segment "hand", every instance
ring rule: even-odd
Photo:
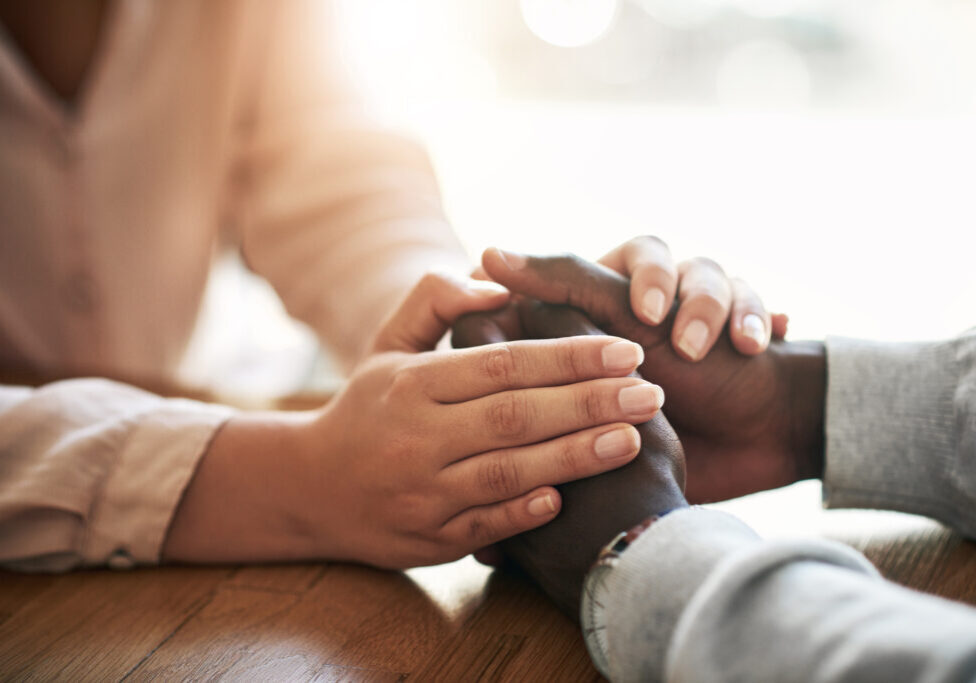
[[[638,320],[653,327],[661,324],[676,306],[678,311],[670,323],[670,338],[675,351],[686,360],[696,361],[706,356],[721,334],[727,323],[732,344],[742,355],[757,355],[767,348],[771,338],[780,339],[785,337],[788,319],[784,314],[769,314],[754,291],[742,280],[728,278],[721,267],[711,259],[695,258],[676,264],[666,244],[656,236],[640,236],[626,242],[599,259],[599,263],[630,279],[629,296],[631,309]],[[512,339],[521,338],[513,306],[491,315]],[[480,266],[472,276],[481,279],[491,279]],[[512,258],[519,260],[520,255],[510,254]]]
[[[500,544],[501,551],[525,570],[529,575],[570,618],[578,620],[581,591],[584,578],[600,549],[619,532],[630,528],[645,519],[687,505],[682,494],[685,474],[683,453],[676,434],[660,412],[650,421],[638,426],[641,438],[641,448],[637,458],[623,467],[597,476],[567,483],[558,487],[563,501],[562,511],[555,520],[546,525],[511,538]],[[533,339],[588,334],[603,335],[581,312],[564,306],[543,305],[533,301],[524,301],[519,307],[522,330]],[[471,314],[462,317],[455,325],[452,338],[456,344],[468,346],[497,335],[488,314]]]
[[[662,386],[667,397],[667,414],[685,449],[688,472],[688,500],[695,502],[724,499],[788,484],[800,479],[820,476],[823,468],[823,418],[825,387],[825,364],[823,346],[818,343],[773,343],[767,353],[750,357],[736,352],[727,334],[721,336],[712,352],[701,362],[690,363],[674,351],[669,341],[676,315],[657,327],[648,327],[630,311],[630,282],[611,270],[571,256],[544,258],[519,256],[488,249],[483,256],[483,266],[488,275],[515,293],[555,304],[568,304],[585,312],[600,328],[642,344],[646,356],[639,372]]]
[[[430,351],[459,314],[501,306],[509,294],[496,285],[429,276],[415,288],[377,337],[371,356],[359,366],[343,391],[323,409],[304,416],[271,414],[234,417],[214,440],[177,511],[163,555],[168,559],[200,561],[325,558],[359,561],[391,569],[454,560],[478,548],[553,520],[560,508],[560,495],[551,485],[617,468],[635,458],[640,440],[632,424],[645,422],[659,411],[661,390],[630,374],[641,360],[639,346],[607,336],[519,342],[458,351]]]

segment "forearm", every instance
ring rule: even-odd
[[[657,680],[846,681],[968,680],[976,668],[976,616],[971,609],[903,589],[881,580],[863,557],[847,547],[824,541],[770,542],[759,539],[747,526],[725,514],[706,510],[677,511],[653,524],[623,555],[613,572],[607,604],[610,678],[615,681]]]
[[[342,65],[333,2],[300,1],[262,5],[247,59],[242,61],[239,107],[233,111],[233,167],[228,168],[227,206],[233,213],[247,265],[273,285],[291,315],[309,324],[348,369],[361,357],[379,324],[428,268],[452,263],[469,272],[468,259],[445,218],[435,174],[425,149],[417,142],[381,126],[367,112]]]
[[[308,489],[316,479],[301,435],[314,420],[314,413],[242,413],[228,421],[216,435],[200,462],[173,517],[162,551],[162,560],[198,563],[280,561],[326,557],[331,550],[323,540],[323,530],[310,525],[308,512],[317,500]]]
[[[893,683],[924,680],[932,683],[971,680],[976,670],[976,612],[967,607],[911,591],[880,579],[861,557],[849,549],[818,541],[766,542],[719,564],[684,610],[668,650],[666,680],[747,680],[763,683],[810,681],[861,683]]]

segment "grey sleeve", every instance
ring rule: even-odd
[[[826,466],[824,478],[824,497],[827,507],[856,507],[890,509],[929,516],[944,522],[968,536],[976,538],[976,332],[972,331],[958,338],[936,343],[878,343],[839,338],[827,339],[828,383],[826,414]]]
[[[656,523],[624,553],[609,585],[608,614],[609,677],[614,681],[747,681],[751,683],[825,682],[976,681],[976,610],[902,588],[881,579],[865,558],[846,546],[826,541],[764,542],[734,517],[712,510],[694,509],[674,512]]]

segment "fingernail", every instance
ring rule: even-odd
[[[537,516],[546,516],[556,511],[556,508],[550,493],[530,500],[527,507],[530,514]]]
[[[509,270],[518,270],[522,268],[526,265],[527,261],[526,257],[520,254],[495,248],[495,251],[501,260]]]
[[[689,357],[694,360],[698,360],[702,356],[708,336],[708,329],[706,324],[700,319],[693,319],[686,327],[678,343],[678,347]]]
[[[644,383],[623,388],[618,392],[618,401],[621,408],[625,413],[635,416],[646,415],[654,412],[663,405],[664,397],[663,392],[660,387],[648,383]]]
[[[660,323],[664,317],[666,296],[662,290],[658,288],[651,288],[644,294],[642,302],[642,309],[646,318],[655,323]]]
[[[495,282],[470,279],[467,283],[468,290],[477,295],[484,296],[495,296],[501,293],[508,293],[507,289],[501,285]]]
[[[631,428],[613,430],[601,435],[594,441],[594,449],[598,458],[605,460],[617,458],[632,454],[640,447],[639,437],[636,431]]]
[[[757,314],[747,314],[742,321],[742,331],[743,335],[753,340],[761,347],[766,343],[766,331],[764,322]]]
[[[602,351],[602,360],[606,370],[615,372],[625,370],[632,370],[639,366],[643,361],[644,356],[643,349],[638,345],[634,343],[626,341],[618,341],[605,346]]]

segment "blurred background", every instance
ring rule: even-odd
[[[821,338],[829,333],[894,340],[945,337],[976,324],[976,201],[976,4],[956,0],[338,0],[342,60],[376,116],[426,143],[436,166],[449,215],[473,259],[489,244],[536,253],[573,251],[593,259],[637,233],[654,233],[667,241],[678,259],[706,254],[755,285],[770,309],[791,315],[791,338]],[[330,388],[339,381],[308,332],[285,316],[272,292],[227,257],[213,278],[200,328],[185,365],[184,378],[235,394],[288,392],[301,387]]]

